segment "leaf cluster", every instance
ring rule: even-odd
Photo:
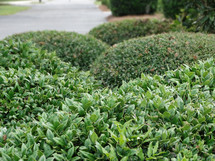
[[[183,23],[187,26],[193,28],[197,31],[202,31],[211,33],[215,33],[215,1],[213,0],[200,0],[202,1],[196,0],[188,0],[187,5],[185,8],[184,13],[185,14],[187,19]]]
[[[38,49],[31,43],[20,43],[4,41],[0,43],[0,91],[0,122],[8,126],[15,125],[19,122],[28,122],[37,117],[38,114],[44,112],[52,112],[62,108],[62,101],[66,98],[72,98],[79,99],[83,93],[87,92],[91,93],[93,89],[97,89],[98,85],[90,75],[89,72],[80,72],[70,64],[63,62],[53,53],[46,53],[45,51]]]

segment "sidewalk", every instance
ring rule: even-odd
[[[2,39],[9,35],[30,31],[47,30],[72,31],[84,34],[94,27],[105,22],[106,22],[106,17],[111,14],[108,12],[101,12],[98,8],[94,3],[94,0],[59,0],[45,1],[43,0],[44,4],[30,4],[32,8],[29,10],[18,13],[14,15],[6,16],[0,16],[0,39]],[[29,5],[27,3],[24,5]]]

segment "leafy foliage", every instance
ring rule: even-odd
[[[30,42],[23,43],[19,42],[15,42],[12,40],[8,40],[10,41],[4,41],[0,42],[0,58],[1,56],[0,62],[0,66],[1,66],[7,69],[10,68],[18,69],[21,68],[27,68],[38,69],[40,72],[45,73],[49,73],[53,75],[56,74],[61,74],[69,72],[71,67],[72,66],[67,63],[63,62],[58,58],[54,52],[50,53],[47,53],[46,51],[36,48],[35,45]]]
[[[110,45],[114,45],[114,44],[133,38],[135,38],[149,35],[156,34],[173,31],[184,30],[179,26],[174,26],[174,25],[171,21],[167,20],[160,21],[155,19],[156,20],[125,20],[117,22],[106,23],[98,26],[93,29],[89,32],[89,34],[97,38]]]
[[[110,0],[110,4],[112,13],[113,15],[118,16],[134,14],[143,14],[147,13],[147,14],[155,12],[157,7],[157,0],[124,0]]]
[[[164,15],[168,18],[176,19],[177,24],[178,22],[184,25],[190,31],[215,33],[215,26],[214,22],[215,18],[215,1],[213,0],[179,0],[181,1],[173,0],[163,0],[163,9]]]
[[[214,106],[215,86],[214,78],[215,76],[215,60],[207,60],[209,61],[199,63],[191,67],[185,66],[175,71],[169,71],[163,76],[152,76],[142,75],[142,77],[128,83],[124,83],[118,90],[113,91],[106,89],[89,94],[84,95],[80,100],[67,99],[63,102],[64,110],[51,113],[44,113],[39,115],[39,119],[34,121],[10,128],[0,127],[0,160],[7,160],[55,160],[123,160],[162,160],[166,161],[204,160],[209,161],[215,159],[214,151],[215,143],[215,122],[214,118],[215,110]]]
[[[163,34],[157,35],[125,41],[121,43],[115,45],[104,53],[93,65],[91,70],[97,79],[102,80],[104,85],[115,86],[120,86],[122,83],[122,81],[128,81],[135,78],[139,77],[143,73],[147,73],[154,74],[156,73],[161,74],[170,69],[174,69],[178,68],[182,64],[191,64],[196,61],[201,60],[207,59],[209,57],[213,57],[215,53],[215,37],[214,35],[187,33],[167,33]]]
[[[88,70],[90,65],[102,52],[108,48],[108,46],[100,41],[90,36],[87,36],[79,34],[73,32],[69,32],[47,31],[39,31],[37,32],[30,32],[19,34],[14,35],[7,38],[8,39],[10,39],[24,42],[31,41],[36,44],[37,47],[40,47],[45,50],[48,50],[48,52],[56,52],[57,56],[61,58],[61,60],[65,61],[66,62],[70,62],[73,66],[77,66],[84,70]]]
[[[79,99],[83,93],[89,92],[90,93],[95,85],[94,86],[87,74],[83,75],[73,72],[68,73],[65,75],[58,76],[46,75],[42,74],[36,70],[26,69],[19,68],[19,70],[11,69],[7,70],[3,69],[0,69],[0,88],[1,92],[0,97],[0,118],[4,124],[10,125],[12,124],[16,125],[18,121],[32,121],[32,118],[36,118],[38,114],[45,111],[50,112],[56,111],[58,109],[62,109],[62,101],[66,98],[70,98]]]
[[[54,53],[47,53],[44,51],[36,48],[30,43],[15,43],[6,41],[1,43],[0,44],[0,92],[0,118],[1,122],[7,125],[15,124],[20,121],[32,121],[32,118],[36,118],[39,113],[45,112],[52,112],[62,108],[62,101],[66,98],[70,98],[79,99],[83,93],[91,93],[93,89],[97,89],[98,85],[88,73],[84,72],[80,72],[69,64],[61,61]]]
[[[181,9],[185,9],[187,2],[187,0],[162,0],[163,2],[163,10],[165,17],[175,19],[177,15],[179,15],[181,13]]]
[[[169,33],[131,40],[115,45],[96,61],[94,69],[98,70],[98,61],[103,61],[100,74],[109,78],[108,83],[118,83],[121,78],[125,79],[134,77],[138,72],[153,73],[162,73],[168,69],[177,69],[173,71],[168,71],[162,76],[156,75],[152,76],[143,74],[138,78],[129,82],[124,82],[122,86],[113,90],[106,88],[99,88],[98,83],[90,76],[89,72],[81,72],[71,65],[60,60],[56,55],[36,48],[32,43],[28,43],[8,41],[0,42],[0,146],[0,161],[7,161],[59,161],[94,160],[103,161],[107,160],[116,161],[142,161],[146,160],[171,161],[196,161],[200,160],[211,161],[215,160],[215,59],[193,63],[198,60],[213,57],[215,49],[214,35],[183,33]],[[180,68],[177,67],[182,63],[194,65],[190,66],[185,65]],[[121,74],[111,69],[120,68]],[[110,76],[104,72],[111,70]]]
[[[197,31],[204,31],[212,33],[215,33],[215,1],[213,0],[200,0],[202,1],[196,0],[188,0],[188,4],[186,8],[185,7],[185,11],[184,15],[186,16],[185,22],[182,23],[187,26],[193,28]]]

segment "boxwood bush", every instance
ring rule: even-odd
[[[38,114],[45,111],[52,112],[62,108],[62,101],[67,98],[79,99],[84,93],[92,93],[93,90],[98,88],[99,84],[94,81],[93,77],[90,76],[89,72],[80,72],[69,64],[61,61],[54,53],[47,53],[44,51],[36,48],[30,43],[17,43],[4,41],[0,43],[0,92],[0,118],[1,122],[8,126],[12,124],[16,124],[23,121],[28,122],[37,117]]]
[[[170,69],[174,69],[178,68],[181,64],[191,64],[196,61],[206,59],[214,56],[215,52],[215,37],[214,35],[187,33],[164,33],[166,34],[161,34],[147,37],[143,38],[139,38],[126,41],[115,45],[104,53],[103,55],[99,57],[92,67],[91,71],[95,75],[97,79],[102,80],[104,85],[115,86],[121,85],[122,81],[127,81],[134,78],[139,77],[143,73],[147,73],[154,74],[156,73],[161,74]]]
[[[108,44],[111,45],[133,38],[135,38],[149,35],[162,33],[166,32],[182,30],[181,26],[177,26],[173,25],[172,21],[166,20],[162,20],[162,21],[154,19],[155,20],[136,20],[132,19],[134,20],[126,20],[115,22],[106,23],[92,29],[88,34],[92,35],[98,39],[99,39]]]
[[[154,13],[156,11],[157,7],[157,0],[124,0],[110,0],[110,4],[111,10],[113,15],[117,16],[141,14],[145,14]]]
[[[87,160],[91,161],[98,160],[132,160],[136,161],[153,160],[175,161],[202,160],[210,161],[215,159],[214,151],[215,141],[215,121],[214,117],[215,111],[214,105],[215,91],[215,64],[214,60],[209,60],[190,67],[186,66],[176,71],[169,71],[165,76],[152,76],[142,75],[142,77],[128,83],[124,83],[118,90],[114,91],[106,89],[89,94],[78,100],[68,99],[63,102],[64,107],[62,111],[40,114],[37,120],[19,125],[10,128],[0,127],[0,160],[12,160],[16,161],[23,160],[46,160],[50,161],[57,160]]]
[[[91,36],[87,36],[72,32],[68,32],[48,31],[39,31],[37,32],[30,32],[19,34],[14,35],[7,38],[7,39],[11,39],[25,42],[27,41],[31,41],[36,44],[37,47],[41,47],[43,49],[48,50],[48,52],[52,52],[54,51],[56,52],[58,57],[60,57],[63,61],[68,62],[70,62],[72,65],[80,67],[83,70],[88,70],[90,65],[102,52],[108,48],[108,46],[104,43],[96,39]]]

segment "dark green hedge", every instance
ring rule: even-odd
[[[135,38],[149,35],[156,34],[173,31],[177,31],[182,30],[182,28],[173,24],[172,21],[166,20],[159,20],[153,19],[155,20],[122,20],[124,21],[106,23],[92,29],[88,34],[92,35],[98,39],[99,39],[108,44],[111,45],[133,38]]]
[[[92,67],[91,71],[95,75],[97,79],[102,80],[104,85],[115,86],[121,85],[122,81],[127,81],[134,78],[139,77],[143,73],[147,73],[154,74],[156,73],[161,74],[170,69],[175,69],[184,64],[191,64],[196,61],[209,58],[214,56],[215,52],[215,37],[214,35],[187,33],[167,33],[163,34],[129,40],[115,45],[104,53],[99,58]]]
[[[8,39],[19,40],[24,42],[29,41],[31,41],[36,44],[37,47],[43,47],[41,48],[49,51],[47,52],[51,52],[55,51],[58,57],[59,56],[63,61],[67,62],[70,62],[72,65],[77,66],[84,70],[88,70],[91,63],[104,51],[108,48],[108,45],[107,45],[99,40],[96,39],[91,36],[87,36],[72,32],[68,32],[48,31],[39,31],[37,32],[30,32],[19,34],[14,35],[7,38]]]
[[[157,5],[157,0],[110,0],[110,3],[112,14],[116,16],[130,15],[139,14],[147,14],[154,13],[156,11]]]
[[[187,2],[187,0],[162,0],[163,2],[163,10],[165,17],[175,19],[177,14],[178,16],[181,12],[181,9],[185,9]]]

